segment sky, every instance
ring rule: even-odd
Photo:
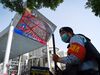
[[[85,4],[87,0],[64,0],[64,2],[57,7],[55,11],[52,10],[48,8],[43,8],[39,10],[40,12],[41,13],[52,22],[57,26],[57,27],[54,33],[55,37],[55,43],[56,47],[63,51],[66,51],[67,49],[67,44],[61,41],[61,39],[59,35],[59,29],[62,27],[67,26],[72,27],[75,33],[75,34],[79,34],[80,33],[85,35],[90,38],[92,42],[99,51],[100,51],[100,45],[99,47],[100,41],[100,34],[99,36],[100,32],[99,34],[100,30],[100,18],[95,16],[93,12],[91,12],[91,9],[87,9],[85,8]],[[11,12],[7,9],[3,9],[1,4],[0,6],[0,31],[1,31],[10,24],[11,21],[15,14],[15,12]]]

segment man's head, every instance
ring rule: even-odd
[[[73,29],[69,27],[62,27],[62,29],[61,27],[59,31],[62,41],[66,43],[69,43],[70,39],[74,34]]]

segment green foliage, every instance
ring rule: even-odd
[[[49,8],[53,10],[55,10],[59,4],[63,2],[63,0],[26,0],[26,4],[27,8],[31,9],[31,10],[35,8],[35,9],[39,9],[43,7]],[[25,6],[25,2],[22,1],[24,0],[0,0],[0,4],[1,2],[5,8],[9,8],[11,11],[15,11],[21,13],[24,11],[25,8],[24,4]]]
[[[88,0],[86,3],[86,8],[91,8],[93,10],[91,11],[95,13],[95,15],[100,17],[100,0]]]

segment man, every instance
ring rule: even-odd
[[[67,56],[65,57],[59,57],[58,55],[54,54],[53,56],[53,60],[56,62],[58,62],[66,64],[66,69],[63,73],[63,75],[78,75],[79,71],[79,70],[83,70],[80,72],[83,72],[82,74],[81,75],[83,74],[88,75],[88,74],[91,75],[99,75],[94,72],[98,71],[98,65],[96,61],[94,60],[96,59],[91,59],[91,58],[90,56],[88,60],[86,60],[88,55],[87,56],[87,51],[85,45],[85,44],[87,41],[86,37],[82,35],[76,34],[75,35],[72,29],[73,28],[67,27],[62,27],[59,31],[62,41],[66,43],[69,43],[68,47]],[[89,73],[90,71],[94,73]],[[84,73],[84,72],[85,71],[85,72],[88,71],[86,72],[88,73]]]

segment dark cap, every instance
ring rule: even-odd
[[[73,29],[69,27],[62,27],[61,29],[60,27],[59,33],[61,33],[63,31],[69,32],[73,33]]]

